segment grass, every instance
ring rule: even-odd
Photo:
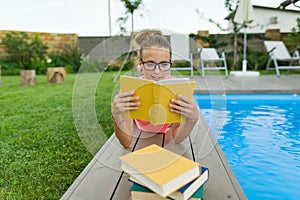
[[[2,76],[2,87],[0,87],[0,199],[59,199],[90,161],[95,153],[105,141],[100,140],[104,138],[96,139],[92,149],[88,149],[83,143],[84,137],[78,134],[74,120],[73,112],[74,110],[72,97],[74,90],[74,83],[77,75],[68,75],[65,83],[61,84],[49,84],[46,80],[46,76],[38,75],[36,86],[20,86],[20,76]],[[113,131],[110,110],[110,104],[112,96],[118,90],[112,81],[114,72],[105,72],[97,85],[95,93],[95,108],[97,121],[101,126],[103,132],[108,138]],[[99,134],[98,129],[88,129],[89,133],[88,137],[94,140],[94,134]],[[89,82],[89,77],[83,80]]]
[[[75,75],[68,75],[65,83],[61,84],[49,84],[46,80],[46,76],[39,75],[35,86],[20,86],[20,76],[3,76],[0,91],[0,169],[0,199],[59,199],[64,193],[89,162],[93,156],[82,143],[75,126],[72,109],[72,97]],[[113,131],[110,112],[110,107],[111,95],[115,84],[111,82],[113,73],[104,73],[98,86],[95,97],[96,101],[95,110],[96,108],[97,118],[104,132],[108,137]],[[101,146],[97,146],[98,150]]]

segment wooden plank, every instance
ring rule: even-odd
[[[136,146],[134,150],[137,150],[152,144],[156,144],[174,152],[184,156],[188,158],[193,159],[189,138],[185,140],[180,144],[175,144],[172,138],[171,132],[169,130],[169,132],[165,134],[161,134],[146,132],[142,132]],[[125,173],[122,176],[122,178],[113,198],[113,199],[118,200],[129,199],[130,195],[130,191],[129,191],[132,184],[128,180],[129,176]]]
[[[172,137],[171,131],[169,131],[169,132],[165,134],[164,143],[163,147],[173,152],[186,157],[194,161],[192,151],[190,143],[190,138],[188,137],[183,141],[179,144],[175,144],[175,143]]]
[[[119,180],[123,173],[120,169],[120,162],[119,157],[126,154],[131,152],[133,150],[133,146],[130,148],[123,148],[114,134],[113,134],[103,146],[100,151],[96,154],[92,160],[66,192],[61,199],[70,199],[74,200],[89,199],[109,199],[115,191],[115,185],[117,188]],[[136,142],[137,136],[133,137],[133,144]],[[135,131],[136,135],[140,132]]]
[[[160,146],[164,145],[163,144],[164,134],[154,133],[149,132],[145,132],[143,131],[140,136],[139,140],[135,149],[136,150],[143,148],[152,144],[156,144]]]
[[[147,146],[151,144],[156,144],[160,146],[162,146],[163,139],[164,135],[162,134],[153,133],[149,132],[142,132],[140,135],[140,136],[134,149],[134,151],[142,148]],[[130,196],[130,190],[129,190],[132,184],[128,180],[129,176],[125,173],[123,173],[118,186],[116,189],[113,199],[118,200],[128,200]]]
[[[209,178],[208,182],[204,186],[204,200],[225,199],[247,199],[243,191],[230,167],[217,142],[213,134],[209,128],[205,120],[204,116],[200,114],[200,118],[198,122],[190,136],[191,138],[194,155],[197,162],[204,166],[209,168]]]
[[[202,114],[201,118],[189,137],[180,144],[175,144],[172,138],[171,131],[165,134],[161,134],[145,132],[140,133],[135,127],[134,132],[134,141],[131,148],[125,149],[120,145],[118,140],[114,135],[109,139],[89,164],[64,195],[61,199],[107,199],[126,200],[130,198],[130,188],[132,184],[128,181],[128,175],[120,170],[120,162],[119,157],[130,152],[147,146],[151,144],[156,144],[191,159],[194,159],[202,165],[208,167],[210,171],[209,181],[204,185],[204,197],[206,200],[215,199],[246,199],[245,195],[234,175],[214,137],[207,124]]]

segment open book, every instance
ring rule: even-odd
[[[177,95],[180,94],[188,98],[192,99],[192,94],[193,96],[195,82],[187,78],[166,79],[157,82],[152,80],[141,78],[126,76],[120,76],[120,86],[121,92],[130,91],[135,91],[134,95],[140,97],[140,107],[136,110],[130,111],[124,114],[131,118],[143,120],[148,121],[155,125],[162,124],[185,121],[184,117],[179,114],[174,113],[170,112],[169,104],[171,103],[171,99],[178,99]]]

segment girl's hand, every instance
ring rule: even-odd
[[[139,102],[135,102],[139,100],[139,97],[137,96],[133,96],[134,92],[135,91],[130,91],[132,92],[124,92],[120,93],[114,97],[114,98],[111,109],[113,115],[117,115],[121,114],[126,111],[131,110],[137,110],[140,104]]]
[[[184,96],[179,94],[178,96],[178,100],[174,99],[171,99],[170,110],[172,112],[177,113],[185,117],[188,123],[189,122],[196,122],[199,118],[198,106],[194,99],[190,99]]]

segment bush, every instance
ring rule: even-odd
[[[51,66],[54,67],[64,67],[68,66],[69,70],[70,71],[76,72],[78,71],[81,64],[81,60],[82,54],[79,49],[77,45],[66,45],[59,51],[53,52],[49,54],[49,58],[53,61],[51,61]],[[70,66],[72,66],[73,69],[71,71]]]
[[[264,50],[255,50],[247,49],[247,58],[249,65],[249,69],[252,70],[265,70],[265,66],[266,66],[268,60],[268,56]]]
[[[2,75],[19,75],[20,73],[20,69],[18,67],[17,63],[13,62],[10,62],[6,60],[0,60],[1,71]]]
[[[34,69],[35,66],[33,65],[34,59],[41,59],[41,60],[45,59],[46,52],[48,48],[40,39],[38,34],[35,35],[34,38],[30,38],[27,33],[23,32],[18,33],[16,32],[11,32],[6,34],[2,42],[2,44],[6,46],[6,50],[9,55],[7,58],[9,62],[16,63],[19,67],[19,69]]]
[[[300,17],[298,18],[297,19],[297,26],[292,28],[292,32],[288,34],[287,38],[286,39],[286,43],[293,49],[297,47],[298,46],[299,48],[300,40]]]
[[[47,63],[47,59],[42,59],[37,56],[35,56],[32,60],[32,65],[34,66],[34,70],[35,69],[37,74],[46,74],[47,70],[47,68],[51,66],[51,65],[48,61]]]
[[[133,68],[133,64],[132,61],[127,61],[124,65],[122,69],[123,70],[127,71],[132,69]]]
[[[186,67],[190,65],[189,61],[175,61],[172,63],[172,67]]]
[[[94,59],[88,56],[84,57],[82,57],[81,69],[80,72],[101,72],[106,70],[108,65],[107,62],[101,61],[103,60]]]
[[[109,65],[108,67],[107,65],[106,71],[118,71],[120,68],[117,66],[113,65]]]

